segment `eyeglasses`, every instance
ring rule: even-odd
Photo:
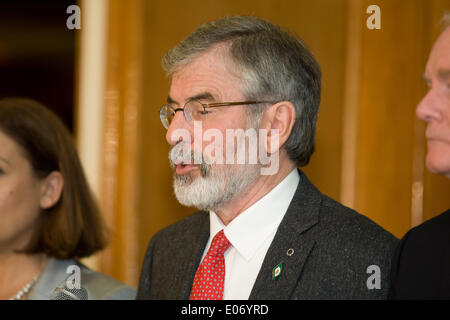
[[[176,108],[170,104],[164,104],[160,110],[160,118],[163,125],[166,129],[168,129],[175,116],[176,112],[182,111],[187,122],[191,123],[191,121],[201,121],[205,120],[206,115],[211,113],[206,109],[216,107],[230,106],[243,105],[251,105],[263,103],[273,103],[275,102],[261,101],[253,101],[231,102],[212,103],[208,104],[202,103],[197,100],[191,100],[186,103],[183,108]]]

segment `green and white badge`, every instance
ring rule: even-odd
[[[280,276],[282,271],[282,263],[279,264],[272,269],[272,280],[273,280]]]

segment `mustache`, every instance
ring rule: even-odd
[[[171,149],[169,153],[169,159],[171,168],[175,171],[177,165],[182,164],[194,164],[198,165],[202,176],[205,177],[210,173],[211,165],[204,161],[204,155],[200,152],[191,149],[185,144],[180,142],[175,145]]]

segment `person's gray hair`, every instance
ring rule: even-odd
[[[243,83],[243,93],[248,100],[271,101],[290,101],[295,106],[296,114],[296,120],[289,138],[284,147],[291,160],[299,167],[307,165],[314,150],[314,139],[321,92],[321,73],[320,68],[314,57],[298,37],[262,19],[243,16],[232,16],[200,25],[197,29],[165,55],[162,60],[162,65],[169,77],[179,68],[188,63],[195,57],[218,44],[230,42],[229,53],[233,61],[241,72]],[[249,108],[249,114],[259,126],[261,117],[268,104]]]

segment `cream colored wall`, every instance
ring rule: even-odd
[[[77,40],[78,54],[77,64],[76,113],[75,120],[76,124],[75,133],[79,155],[89,183],[97,199],[101,199],[101,178],[103,135],[104,101],[107,24],[108,0],[89,1],[82,0],[80,5],[83,9],[82,29]],[[99,260],[97,255],[84,260],[84,263],[95,269],[99,269]]]

